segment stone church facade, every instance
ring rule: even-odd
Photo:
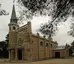
[[[58,43],[55,42],[51,39],[53,38],[45,38],[45,36],[42,37],[38,34],[40,33],[34,34],[32,33],[31,22],[26,22],[28,23],[20,27],[19,26],[17,23],[18,20],[16,16],[14,4],[13,7],[12,13],[11,17],[9,25],[8,23],[9,29],[9,42],[8,46],[9,56],[9,60],[38,60],[51,58],[55,57],[55,54],[58,54],[56,55],[60,54],[60,57],[66,57],[69,55],[65,53],[67,52],[66,49],[67,51],[66,47],[63,49],[55,49],[58,47]],[[55,53],[58,52],[60,53]]]

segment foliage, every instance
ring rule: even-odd
[[[70,48],[69,49],[69,54],[71,57],[74,52],[74,40],[71,44]]]
[[[31,17],[35,15],[35,16],[42,15],[46,15],[50,16],[50,15],[54,16],[53,15],[54,10],[52,9],[56,7],[52,5],[55,4],[51,1],[53,0],[18,0],[19,3],[23,6],[27,8],[28,10],[26,12],[31,12],[29,16],[31,15]],[[52,22],[47,24],[41,25],[41,28],[38,30],[42,33],[48,35],[49,33],[47,33],[51,31],[49,28],[50,26],[46,29],[48,30],[45,29],[47,25],[51,24],[50,25],[53,23]],[[53,30],[53,24],[51,29],[52,29],[52,32],[51,33],[55,33],[53,31],[55,31],[55,29]],[[24,13],[24,12],[25,11],[21,12]],[[23,4],[24,5],[22,5],[22,4]],[[49,6],[49,4],[50,4],[50,5]],[[27,13],[25,13],[25,14],[26,14]],[[23,13],[23,15],[24,15],[24,14]],[[43,28],[42,29],[42,27],[43,27]]]
[[[67,19],[70,15],[73,16],[74,16],[74,0],[18,0],[19,3],[23,5],[22,6],[26,7],[28,10],[26,11],[31,11],[32,16],[37,14],[42,15],[46,15],[47,13],[48,16],[52,16],[52,21],[48,23],[41,26],[40,31],[41,33],[45,34],[49,34],[49,36],[53,36],[51,35],[56,33],[53,31],[56,31],[57,27],[57,26],[59,23],[59,22],[63,21],[63,22],[67,20]],[[74,34],[69,34],[72,35]],[[55,30],[55,28],[56,28],[56,29]]]
[[[71,47],[70,46],[69,52],[69,56],[72,56],[73,52]]]
[[[42,11],[45,7],[46,9],[45,2],[46,4],[47,0],[18,0],[19,3],[22,4],[27,8],[28,8],[29,11],[30,9],[32,13],[36,13],[34,12],[39,11],[41,10]]]
[[[71,44],[72,51],[74,52],[74,40]]]
[[[10,14],[6,12],[6,10],[1,9],[1,3],[0,6],[0,16],[4,15],[8,15]]]
[[[8,53],[7,46],[8,46],[6,41],[0,41],[0,58],[8,58]]]
[[[9,34],[6,35],[6,40],[4,41],[0,41],[0,58],[8,58],[8,46],[9,38]]]

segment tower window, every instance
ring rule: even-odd
[[[40,45],[43,46],[43,42],[41,40]]]
[[[17,28],[13,27],[14,30]]]

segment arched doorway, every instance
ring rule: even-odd
[[[18,49],[18,60],[22,60],[22,49]]]

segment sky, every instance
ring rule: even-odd
[[[5,40],[6,33],[7,35],[8,33],[8,25],[10,21],[11,15],[13,4],[13,0],[0,0],[1,5],[1,9],[5,9],[8,13],[9,11],[9,15],[3,16],[5,15],[0,16],[0,41]],[[59,30],[58,31],[56,34],[57,35],[53,37],[53,40],[57,41],[59,45],[65,45],[66,43],[70,44],[74,39],[74,37],[68,35],[67,32],[69,31],[69,27],[70,23],[68,22],[64,23],[61,23],[58,27]],[[42,23],[48,22],[49,19],[52,19],[47,16],[40,16],[38,17],[33,17],[32,21],[31,19],[32,29],[33,33],[37,34],[35,33],[37,33],[37,29],[40,27],[41,23]],[[70,21],[71,18],[70,18],[66,21]],[[23,22],[26,23],[26,21]],[[17,13],[17,15],[18,15],[18,14]]]

